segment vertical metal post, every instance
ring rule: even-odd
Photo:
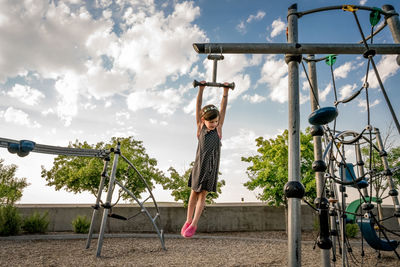
[[[104,208],[101,226],[99,234],[97,249],[97,253],[96,256],[100,258],[104,235],[107,221],[109,210],[111,206],[112,195],[113,193],[113,189],[115,185],[116,174],[118,162],[118,160],[120,153],[120,143],[118,142],[116,150],[114,152],[114,157],[113,164],[109,181],[108,190],[105,205],[104,203]]]
[[[386,178],[390,189],[389,194],[390,195],[391,195],[395,211],[396,214],[400,214],[400,206],[398,196],[395,192],[397,192],[396,187],[393,181],[392,176],[392,172],[390,171],[389,164],[387,158],[387,154],[385,150],[384,149],[383,142],[378,128],[375,128],[376,138],[377,144],[380,151],[379,154],[380,154],[385,173]],[[397,219],[400,226],[400,217],[397,217]]]
[[[364,161],[363,162],[361,151],[360,144],[358,141],[355,145],[355,150],[357,165],[358,173],[360,177],[361,177],[365,176]],[[363,188],[362,190],[364,197],[368,197],[369,195],[367,188]]]
[[[288,101],[289,113],[288,136],[288,178],[289,182],[293,181],[300,182],[300,122],[299,99],[299,75],[298,64],[301,60],[301,55],[286,55],[285,60],[288,65]],[[301,266],[301,199],[294,197],[288,198],[288,267]],[[298,29],[297,4],[294,4],[288,8],[288,43],[298,43]]]
[[[213,59],[213,71],[212,82],[216,83],[217,71],[217,69],[218,59]]]
[[[388,24],[392,34],[395,43],[400,43],[400,23],[399,16],[396,12],[393,6],[391,5],[385,5],[381,8],[386,12],[393,14],[393,15],[388,18],[387,21]]]
[[[340,220],[342,221],[341,228],[342,258],[342,266],[346,266],[347,261],[346,238],[346,215],[344,212],[346,208],[346,187],[343,185],[339,185],[340,190],[341,194],[341,210],[342,216],[341,214]],[[346,169],[344,165],[345,159],[345,150],[344,146],[341,146],[342,152],[341,150],[342,156],[342,160],[340,168],[343,168],[342,182],[343,181],[345,174]],[[342,136],[342,142],[344,138]]]
[[[394,14],[388,18],[387,21],[388,24],[390,29],[395,43],[400,43],[400,23],[399,16],[392,5],[385,5],[381,8],[385,11],[389,13]],[[398,55],[397,58],[397,64],[400,65],[400,55]]]
[[[89,231],[87,241],[86,248],[87,250],[90,246],[94,229],[95,219],[96,221],[98,211],[100,207],[100,203],[102,192],[104,188],[105,178],[106,180],[108,166],[110,159],[109,155],[107,155],[107,156],[104,160],[103,170],[101,176],[101,178],[99,186],[98,193],[95,204],[93,207],[93,212]]]
[[[312,88],[310,88],[310,96],[311,110],[312,112],[318,109],[319,96],[318,95],[318,85],[317,80],[316,63],[312,60],[316,57],[313,55],[308,55],[308,65],[310,80]],[[321,199],[325,198],[324,181],[324,172],[320,171],[315,171],[316,186],[316,190],[317,198]],[[314,150],[314,161],[322,161],[322,136],[313,136]],[[321,249],[321,266],[328,267],[330,266],[330,249]]]

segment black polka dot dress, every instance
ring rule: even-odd
[[[218,179],[219,164],[220,158],[220,151],[221,143],[216,129],[209,131],[204,124],[199,135],[195,162],[188,182],[188,186],[192,188],[194,191],[199,192],[205,190],[209,192],[216,192],[216,190]]]

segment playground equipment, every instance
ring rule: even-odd
[[[123,220],[130,220],[140,214],[144,214],[150,221],[160,240],[162,248],[166,250],[164,239],[164,233],[162,227],[160,211],[153,195],[151,189],[142,175],[135,167],[121,152],[119,142],[116,147],[109,150],[83,149],[66,147],[53,146],[38,144],[29,140],[17,140],[0,138],[0,147],[7,148],[10,153],[15,153],[21,157],[25,157],[31,152],[57,155],[87,157],[94,157],[104,160],[103,170],[102,170],[98,193],[95,204],[93,207],[93,212],[86,247],[87,250],[90,246],[93,235],[95,222],[100,208],[103,208],[103,214],[98,239],[96,256],[99,257],[101,253],[106,225],[108,217]],[[128,171],[133,171],[140,179],[144,184],[149,195],[142,201],[119,181],[116,176],[117,165],[120,158],[127,163],[129,167]],[[125,192],[134,199],[141,209],[140,213],[134,215],[127,218],[123,216],[110,212],[111,208],[117,203],[111,205],[115,185],[117,185]],[[105,203],[101,205],[101,197],[107,180],[108,182],[108,189]],[[151,212],[149,208],[144,205],[150,198],[153,203],[155,212]],[[111,175],[108,175],[108,169],[111,154],[115,154],[111,171]]]
[[[203,85],[210,87],[227,87],[232,89],[233,91],[235,87],[235,83],[234,82],[226,84],[216,82],[217,72],[217,65],[219,60],[223,60],[224,58],[223,54],[219,55],[211,54],[206,57],[210,60],[213,60],[213,73],[212,82],[209,82],[203,83]],[[193,87],[196,87],[202,84],[198,81],[194,79],[193,83]]]
[[[346,213],[345,191],[347,186],[352,186],[358,189],[364,202],[362,208],[370,218],[364,218],[360,215],[360,228],[368,243],[375,249],[389,249],[397,255],[395,243],[390,240],[383,229],[383,218],[376,215],[371,200],[366,193],[368,185],[372,189],[370,182],[377,181],[379,177],[385,177],[390,188],[389,194],[393,201],[394,210],[393,217],[400,220],[399,211],[400,207],[391,172],[398,170],[391,170],[388,166],[378,129],[371,126],[370,120],[362,133],[354,132],[343,134],[336,130],[336,119],[340,117],[337,106],[341,103],[347,103],[359,96],[362,90],[367,91],[368,85],[367,80],[362,88],[346,99],[342,100],[335,99],[335,107],[319,107],[316,73],[316,63],[324,60],[332,68],[338,54],[354,54],[363,55],[374,70],[383,95],[397,129],[400,134],[400,125],[379,75],[374,59],[376,54],[400,54],[400,24],[399,17],[392,6],[384,4],[383,9],[352,5],[345,5],[320,8],[302,12],[297,11],[297,3],[288,8],[287,44],[276,44],[265,43],[261,44],[225,43],[197,43],[193,44],[195,51],[201,54],[213,53],[236,54],[285,54],[285,60],[288,66],[288,97],[289,117],[288,134],[289,138],[288,149],[288,182],[285,187],[285,194],[288,199],[288,260],[289,266],[301,266],[301,259],[300,202],[304,194],[304,188],[300,181],[300,153],[299,64],[302,63],[310,84],[312,113],[309,118],[309,122],[313,125],[313,133],[315,161],[313,165],[316,179],[318,197],[313,208],[318,212],[320,221],[320,233],[317,243],[321,250],[321,266],[330,266],[330,250],[335,251],[338,244],[342,255],[342,266],[348,266],[348,260],[346,256],[347,240],[345,235]],[[298,19],[306,15],[333,10],[342,10],[353,15],[363,41],[357,44],[304,44],[298,43]],[[359,176],[355,177],[354,166],[346,162],[341,145],[343,149],[345,143],[357,147],[366,143],[371,151],[376,149],[382,156],[384,171],[379,173],[374,172],[370,164],[368,172],[364,170],[361,164],[356,164]],[[395,44],[372,44],[373,37],[381,31],[387,24],[390,28]],[[363,33],[357,15],[358,10],[370,11],[371,35],[366,38]],[[304,66],[302,54],[310,54],[306,57],[310,74],[309,78]],[[378,29],[374,29],[383,14],[385,22]],[[336,174],[335,164],[340,164],[342,176]],[[315,54],[330,54],[320,59],[315,59]],[[377,224],[381,237],[372,231]],[[324,136],[325,154],[323,156],[323,147],[322,136]],[[334,125],[332,131],[328,126],[332,121]],[[343,140],[349,136],[352,140]],[[399,55],[396,62],[400,64]],[[371,44],[367,44],[367,40],[371,40]],[[374,145],[374,141],[378,143],[378,147]],[[338,237],[331,240],[331,236]],[[336,260],[334,253],[332,260]]]

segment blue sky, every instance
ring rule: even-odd
[[[93,143],[110,140],[112,136],[132,136],[143,141],[149,155],[157,159],[159,168],[166,171],[171,165],[182,174],[194,159],[197,144],[193,102],[198,92],[190,86],[193,80],[212,80],[212,65],[205,56],[196,54],[192,47],[194,42],[285,43],[287,9],[294,1],[243,1],[225,0],[175,1],[129,0],[107,1],[103,0],[91,1],[70,0],[66,1],[0,1],[0,137],[15,139],[27,139],[43,144],[65,146],[76,139]],[[217,81],[236,82],[236,88],[230,95],[229,104],[223,131],[223,146],[220,172],[226,183],[218,202],[256,201],[255,192],[248,191],[243,185],[248,179],[245,171],[247,166],[239,159],[256,153],[255,137],[272,138],[287,128],[287,68],[282,55],[225,55],[225,60],[219,63]],[[21,203],[90,203],[95,201],[93,196],[86,194],[74,195],[45,186],[45,182],[40,176],[40,165],[51,168],[53,156],[31,153],[28,157],[20,158],[2,149],[0,153],[6,164],[18,164],[18,177],[26,177],[30,185],[25,191]],[[305,16],[299,19],[299,43],[355,43],[361,40],[352,13],[337,10]],[[366,70],[366,60],[358,55],[339,56],[334,66],[339,100],[362,86]],[[400,116],[399,91],[399,68],[395,63],[395,56],[376,56],[375,60],[396,113]],[[361,131],[367,124],[364,96],[339,107],[338,129]],[[372,124],[384,130],[389,126],[391,117],[375,78],[370,74],[370,94],[372,106]],[[317,64],[321,106],[333,106],[334,97],[329,66],[322,62]],[[301,108],[301,130],[309,126],[307,118],[310,113],[309,88],[303,70],[300,74]],[[339,4],[343,1],[322,1],[298,0],[298,11]],[[380,7],[384,4],[391,4],[400,12],[399,1],[362,1],[346,1],[350,4]],[[204,104],[220,102],[221,90],[211,87],[205,91]],[[358,11],[359,18],[366,36],[370,33],[369,12]],[[387,26],[374,40],[375,43],[393,43],[391,34]],[[173,201],[170,193],[157,187],[154,192],[158,201]]]

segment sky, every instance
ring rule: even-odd
[[[116,0],[12,1],[0,0],[0,137],[19,140],[26,139],[41,144],[64,146],[77,140],[95,144],[116,137],[132,137],[142,141],[147,153],[158,161],[157,167],[165,172],[172,166],[182,175],[194,160],[197,144],[194,110],[197,91],[192,85],[193,79],[212,81],[212,64],[205,55],[198,55],[192,47],[193,43],[215,42],[232,43],[286,43],[287,9],[294,1],[281,0],[277,1],[202,0],[196,1]],[[223,130],[220,176],[226,183],[217,202],[257,202],[256,193],[242,186],[249,179],[246,173],[247,163],[241,162],[241,158],[257,154],[255,139],[259,137],[273,138],[287,129],[288,119],[287,66],[282,55],[254,55],[224,54],[225,59],[218,63],[217,82],[235,82],[237,88],[230,92],[228,107]],[[41,165],[50,170],[55,156],[33,153],[23,159],[0,148],[0,157],[8,164],[18,165],[17,177],[26,177],[29,184],[19,203],[95,203],[95,196],[84,193],[78,195],[49,187],[40,175]],[[361,38],[353,14],[337,10],[304,16],[299,19],[299,43],[357,43]],[[333,67],[338,99],[343,99],[362,86],[367,70],[366,60],[361,55],[339,55]],[[395,55],[376,55],[375,60],[396,114],[400,116],[399,68]],[[339,106],[337,129],[360,131],[367,125],[366,98],[361,96],[351,102]],[[374,75],[370,72],[368,81],[371,109],[371,124],[385,131],[390,126],[391,116]],[[321,106],[332,106],[335,100],[330,67],[323,62],[317,63],[318,84]],[[302,130],[309,126],[307,119],[311,112],[309,88],[305,73],[300,65],[300,126]],[[297,0],[299,11],[334,5],[341,5],[343,1]],[[222,89],[206,87],[203,104],[220,104]],[[392,4],[399,13],[400,3],[394,0],[378,1],[362,0],[345,2],[349,4],[381,7],[385,4]],[[393,43],[391,31],[387,27],[374,38],[374,43]],[[370,34],[369,12],[357,11],[365,36]],[[153,192],[157,201],[174,201],[169,192],[157,186]]]

